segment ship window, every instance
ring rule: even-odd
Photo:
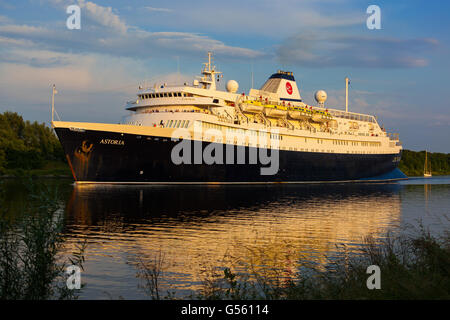
[[[163,97],[167,97],[167,93],[162,94],[165,96]]]
[[[170,122],[168,126],[168,127],[172,127],[173,121],[174,120],[170,120]]]
[[[181,127],[184,128],[184,125],[186,120],[183,120],[181,124]]]
[[[181,120],[179,120],[177,124],[177,128],[179,128],[181,124]]]
[[[168,96],[171,97],[172,97],[172,93],[168,93]]]

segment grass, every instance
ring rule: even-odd
[[[22,214],[12,217],[6,212],[5,206],[0,206],[0,300],[19,300],[74,299],[78,298],[78,291],[68,289],[66,283],[67,277],[65,268],[69,265],[77,265],[82,269],[84,258],[84,244],[80,247],[64,263],[61,256],[64,242],[63,228],[64,224],[63,211],[60,207],[59,197],[56,189],[49,190],[45,187],[38,188],[29,184],[30,194],[29,201],[23,205]],[[4,194],[0,194],[1,199]]]

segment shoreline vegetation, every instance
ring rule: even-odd
[[[79,289],[71,290],[68,286],[68,267],[83,269],[86,242],[77,245],[73,252],[66,254],[64,246],[66,239],[64,232],[65,222],[64,211],[60,209],[61,201],[57,188],[50,188],[46,185],[41,183],[35,184],[31,179],[22,185],[27,190],[28,198],[21,204],[20,208],[15,208],[7,204],[7,191],[0,181],[0,300],[73,300],[78,299],[82,284]]]
[[[26,121],[19,114],[7,111],[0,115],[0,178],[30,177],[49,178],[72,178],[71,172],[65,158],[63,150],[53,130],[42,123]],[[402,158],[399,167],[400,170],[410,177],[419,176],[423,176],[424,163],[425,159],[425,151],[419,151],[403,150]],[[433,176],[446,175],[450,175],[450,154],[428,152],[428,160],[431,166]]]

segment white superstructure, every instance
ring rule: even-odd
[[[292,73],[280,71],[270,77],[260,90],[253,89],[247,94],[239,94],[237,81],[231,80],[227,83],[227,91],[216,90],[216,83],[219,79],[219,73],[211,62],[211,53],[208,53],[208,62],[204,64],[200,79],[194,80],[192,85],[172,86],[166,84],[156,85],[152,88],[141,89],[137,95],[137,100],[128,103],[127,108],[132,113],[123,119],[123,123],[132,131],[132,126],[158,128],[159,134],[171,138],[174,131],[179,128],[194,130],[194,124],[204,129],[215,129],[216,137],[202,133],[201,140],[249,146],[256,143],[258,147],[273,147],[291,151],[362,154],[398,154],[402,148],[397,134],[387,134],[380,126],[374,116],[322,107],[326,98],[326,93],[322,90],[315,93],[320,106],[308,105],[302,101],[300,93]]]

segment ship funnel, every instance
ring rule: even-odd
[[[261,88],[260,91],[270,92],[277,94],[280,100],[288,101],[301,102],[301,96],[294,77],[292,72],[283,71],[279,70],[270,77]]]

